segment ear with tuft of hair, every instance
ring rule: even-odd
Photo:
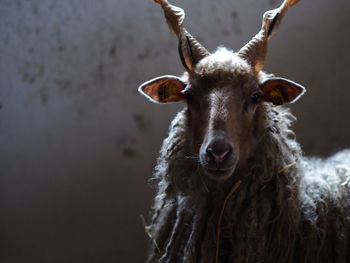
[[[187,84],[178,77],[169,75],[162,76],[151,80],[144,83],[138,88],[139,92],[145,96],[153,102],[158,103],[168,103],[180,101],[184,100],[184,96],[183,91]]]
[[[273,103],[275,105],[282,105],[288,103],[292,103],[299,99],[306,91],[304,87],[299,84],[289,80],[282,78],[269,78],[263,82],[260,86],[263,93],[263,98],[265,101]]]

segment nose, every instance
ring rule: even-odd
[[[206,150],[206,152],[209,158],[213,161],[218,164],[221,164],[224,160],[228,158],[228,157],[232,152],[232,146],[227,142],[219,140],[215,141],[214,141],[209,144]]]

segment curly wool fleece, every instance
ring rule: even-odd
[[[148,262],[310,262],[350,262],[350,191],[348,185],[350,174],[350,150],[345,150],[326,160],[303,157],[298,144],[294,139],[294,133],[288,128],[295,119],[288,109],[263,104],[264,111],[255,128],[260,132],[261,138],[253,156],[225,182],[213,181],[201,174],[198,162],[190,153],[186,129],[187,110],[180,111],[170,126],[169,135],[164,141],[152,181],[157,185],[157,194],[154,201],[152,222],[147,230],[153,239]],[[224,201],[232,187],[238,181],[242,182],[239,187],[227,201],[219,227],[219,217],[222,210]]]

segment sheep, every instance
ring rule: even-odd
[[[303,155],[290,126],[296,119],[285,105],[296,101],[306,92],[304,87],[292,81],[274,76],[263,71],[263,67],[267,49],[267,41],[275,32],[287,10],[299,0],[285,0],[280,7],[265,13],[261,29],[255,37],[237,52],[221,47],[211,54],[183,27],[184,11],[165,0],[153,0],[162,6],[170,30],[179,38],[179,50],[181,61],[186,71],[182,77],[166,75],[146,82],[139,87],[139,91],[153,102],[162,103],[185,101],[185,108],[177,114],[170,126],[168,137],[164,140],[152,180],[158,189],[153,203],[151,223],[146,230],[152,241],[148,262],[350,262],[350,150],[344,150],[327,159],[308,158]]]

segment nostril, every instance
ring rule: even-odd
[[[211,155],[213,151],[212,147],[207,147],[206,152],[207,154]]]

